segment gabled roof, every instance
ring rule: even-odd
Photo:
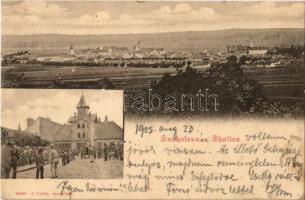
[[[83,107],[88,108],[89,108],[89,105],[87,104],[83,94],[82,95],[80,99],[78,105],[77,103],[77,108],[85,108]]]
[[[51,141],[53,141],[56,137],[56,133],[61,129],[63,125],[59,123],[53,121],[47,118],[39,117],[38,120],[39,118],[40,136],[43,140],[44,139]]]
[[[123,132],[122,128],[118,126],[115,122],[111,121],[104,121],[106,122],[102,122],[96,123],[95,134],[95,139],[99,140],[116,139],[123,139]]]
[[[71,125],[63,125],[56,133],[54,136],[54,141],[64,141],[71,140],[70,134],[71,132]]]

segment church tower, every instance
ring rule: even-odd
[[[253,48],[254,47],[254,43],[252,39],[250,42],[250,48]]]
[[[89,107],[85,100],[83,93],[79,101],[79,104],[78,102],[76,109],[77,107],[77,115],[80,117],[86,117],[89,113]]]
[[[74,56],[75,54],[75,50],[72,44],[70,46],[70,55]]]
[[[21,127],[19,122],[18,128],[18,132],[21,132],[21,130],[22,132]]]

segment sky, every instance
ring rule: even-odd
[[[215,30],[237,28],[304,28],[304,2],[194,2],[160,2],[156,1],[150,2],[139,2],[133,1],[125,2],[77,1],[2,1],[2,34],[8,35],[41,34],[47,33],[88,35],[89,34],[117,34],[140,33],[177,32],[178,31],[194,31]]]
[[[23,131],[26,127],[26,118],[30,117],[34,119],[40,116],[43,117],[50,117],[54,121],[62,124],[67,123],[68,117],[73,116],[82,93],[83,93],[86,101],[90,107],[89,111],[93,114],[97,114],[103,122],[106,114],[108,116],[108,120],[116,122],[121,127],[123,127],[123,91],[117,90],[77,90],[35,89],[2,89],[1,116],[1,125],[8,128],[17,129],[20,122]]]

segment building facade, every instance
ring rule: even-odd
[[[27,127],[24,131],[29,132],[53,143],[56,147],[60,149],[71,148],[79,148],[93,146],[98,146],[106,144],[123,144],[123,129],[114,122],[113,121],[109,121],[107,115],[103,121],[96,114],[92,114],[89,110],[91,110],[85,99],[84,95],[82,95],[76,107],[76,111],[73,116],[69,117],[66,124],[61,124],[53,121],[49,118],[38,117],[36,120],[29,118],[27,120]]]

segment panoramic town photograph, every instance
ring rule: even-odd
[[[1,179],[114,179],[123,177],[123,146],[124,140],[123,117],[123,92],[110,90],[106,91],[96,90],[52,90],[30,89],[2,89],[1,130]]]
[[[149,111],[149,89],[152,89],[151,94],[160,96],[164,101],[154,102],[155,106],[161,105],[154,113],[177,116],[188,113],[202,115],[238,116],[299,117],[303,115],[304,90],[305,84],[304,51],[304,4],[300,2],[154,2],[143,1],[117,2],[98,1],[82,2],[48,1],[3,1],[2,6],[2,53],[1,58],[2,88],[28,88],[107,89],[123,90],[128,97],[125,105],[127,113],[146,115]],[[202,112],[190,103],[197,101],[193,98],[198,90],[207,91],[217,97],[217,102],[211,102],[218,107],[212,112]],[[178,110],[164,106],[168,94],[174,94],[173,101],[184,108]],[[137,94],[141,94],[145,97],[140,108],[135,109],[134,101]],[[184,94],[194,94],[186,99]]]

